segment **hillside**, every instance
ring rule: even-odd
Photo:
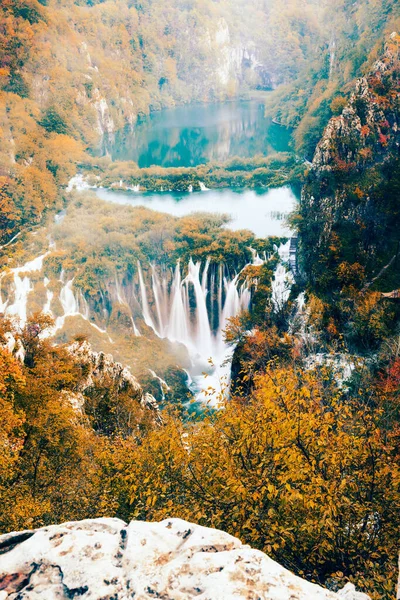
[[[375,348],[394,331],[399,317],[399,309],[395,301],[382,300],[381,293],[389,293],[400,288],[400,258],[399,249],[400,213],[399,124],[400,120],[399,103],[399,36],[394,32],[387,41],[384,52],[366,76],[358,80],[355,89],[341,115],[331,119],[318,146],[304,186],[297,222],[300,234],[302,267],[310,290],[324,302],[322,321],[329,324],[327,335],[345,332],[349,343],[363,349]]]
[[[237,96],[249,90],[268,89],[293,78],[315,50],[311,39],[319,36],[318,3],[292,1],[282,14],[280,2],[204,2],[199,0],[188,4],[175,0],[166,7],[159,1],[137,2],[74,2],[70,0],[39,2],[35,0],[5,0],[1,5],[0,57],[0,200],[2,209],[0,243],[6,243],[22,228],[40,223],[44,213],[62,202],[62,192],[87,146],[94,145],[102,134],[109,134],[124,126],[133,126],[139,118],[150,111],[178,103],[216,101]]]
[[[267,110],[272,111],[283,125],[295,127],[295,149],[303,156],[311,161],[318,142],[330,117],[340,114],[353,90],[356,79],[368,73],[372,64],[383,52],[384,40],[394,31],[400,31],[400,10],[397,0],[365,0],[355,3],[344,0],[337,0],[324,4],[321,23],[323,34],[316,41],[318,48],[305,66],[293,80],[286,85],[281,86],[267,101]]]

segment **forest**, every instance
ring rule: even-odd
[[[350,581],[373,600],[393,600],[396,596],[400,516],[400,167],[400,10],[396,0],[197,0],[1,0],[0,19],[0,533],[37,528],[55,523],[103,517],[157,521],[174,516],[227,532],[268,555],[294,573],[336,592]],[[136,162],[95,153],[120,130],[134,137],[136,128],[153,114],[184,105],[205,106],[234,102],[254,102],[291,140],[287,151],[214,159],[195,166],[140,168]],[[213,213],[153,210],[149,195],[172,198],[178,207],[216,190],[240,193],[251,190],[265,206],[259,212],[277,222],[277,234],[266,238],[234,223],[234,215],[219,210],[217,195]],[[268,193],[276,188],[296,199],[290,214],[272,204]],[[101,200],[100,189],[122,194],[116,202]],[[249,136],[243,120],[233,125]],[[144,205],[129,205],[139,194]]]

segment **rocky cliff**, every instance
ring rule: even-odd
[[[400,218],[400,209],[398,200],[400,187],[399,174],[400,119],[399,54],[400,36],[394,32],[387,41],[381,58],[374,63],[369,73],[358,80],[355,89],[341,115],[331,119],[318,146],[304,187],[300,210],[300,233],[303,268],[311,285],[324,293],[342,290],[345,285],[360,289],[379,273],[398,253]],[[379,283],[383,291],[389,291],[397,287],[396,265],[392,264]]]
[[[36,530],[4,535],[0,537],[0,600],[15,600],[43,598],[47,600],[74,598],[98,600],[126,600],[131,597],[140,600],[159,598],[166,600],[186,600],[193,598],[208,600],[227,600],[236,599],[257,600],[369,600],[367,595],[357,592],[350,582],[338,593],[331,592],[294,575],[261,552],[244,545],[237,539],[221,531],[206,528],[178,519],[168,519],[158,523],[133,521],[128,525],[118,519],[96,519],[51,526]]]
[[[101,352],[94,352],[87,341],[80,342],[76,341],[67,348],[71,354],[84,370],[85,376],[79,384],[78,389],[73,395],[77,406],[84,404],[85,397],[94,393],[98,387],[105,385],[106,387],[112,385],[119,392],[124,392],[136,400],[142,407],[153,411],[157,419],[160,420],[159,408],[155,399],[151,394],[145,392],[137,380],[132,374],[129,369],[113,359],[112,355]]]

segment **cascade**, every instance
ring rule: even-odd
[[[250,291],[246,282],[239,284],[239,274],[230,277],[224,264],[212,265],[208,259],[205,264],[189,260],[186,276],[182,278],[182,270],[179,260],[171,276],[169,286],[165,276],[161,278],[153,264],[147,277],[138,263],[138,280],[143,318],[147,324],[151,326],[157,335],[185,345],[192,360],[192,367],[189,374],[189,385],[199,400],[210,400],[202,388],[207,386],[218,390],[221,377],[228,383],[230,374],[230,356],[233,350],[224,343],[224,331],[230,318],[249,308],[251,297]],[[204,382],[204,370],[209,374]]]
[[[62,305],[64,312],[64,316],[73,315],[77,313],[78,306],[72,287],[73,283],[73,279],[70,279],[62,289],[60,293],[60,301]]]
[[[208,260],[204,263],[191,260],[184,269],[178,260],[174,270],[159,271],[154,264],[143,270],[139,261],[134,296],[139,300],[140,315],[157,336],[186,345],[192,362],[188,383],[197,399],[210,401],[210,397],[204,390],[205,386],[218,390],[222,377],[229,383],[232,348],[224,342],[224,333],[229,319],[248,309],[251,301],[251,293],[248,283],[240,278],[240,273],[231,274],[224,263],[214,264]],[[13,277],[13,286],[4,302],[0,293],[0,311],[18,316],[22,324],[26,323],[28,297],[33,288],[29,274],[42,269],[45,254],[9,272]],[[89,307],[83,292],[73,288],[73,279],[68,279],[63,271],[59,277],[62,284],[59,299],[64,314],[58,317],[52,334],[62,327],[66,317],[79,315],[102,333],[107,333],[89,320]],[[280,260],[272,284],[272,300],[277,311],[289,297],[292,279],[284,264],[288,260],[290,241],[278,249]],[[135,335],[140,335],[133,319],[132,309],[126,298],[131,296],[131,289],[126,290],[116,276],[114,298],[120,303],[130,307],[132,326]],[[54,292],[47,288],[51,282],[45,277],[43,281],[46,291],[46,298],[43,308],[44,312],[52,314],[51,306],[54,299]],[[261,265],[265,260],[253,250],[251,265]],[[205,370],[209,376],[204,378]],[[212,402],[218,402],[211,397]],[[135,299],[136,311],[138,306]]]
[[[43,312],[47,314],[52,314],[51,307],[51,303],[54,296],[54,294],[51,290],[47,290],[46,293],[46,297],[47,299],[45,304],[43,308]]]
[[[187,319],[188,313],[188,303],[185,302],[185,294],[182,286],[179,260],[176,266],[174,278],[172,286],[172,296],[171,311],[168,326],[166,332],[167,337],[172,341],[182,342],[186,345],[190,344]]]
[[[118,280],[117,273],[115,276],[115,286],[117,297],[118,303],[126,306],[130,309],[129,305],[125,298],[122,297],[122,292],[120,284]],[[133,317],[132,312],[131,312],[130,316],[132,324],[132,328],[135,336],[140,338],[141,334],[136,325]]]
[[[164,316],[165,318],[164,309],[166,305],[164,294],[165,286],[162,286],[161,284],[154,265],[151,265],[152,273],[152,281],[157,317],[159,328],[160,335],[163,337],[165,329]]]
[[[142,306],[144,320],[147,325],[152,328],[154,332],[158,335],[157,331],[152,318],[150,312],[147,296],[147,292],[143,277],[141,266],[138,260],[138,269]]]
[[[212,352],[212,347],[211,330],[206,302],[206,294],[203,289],[200,282],[200,271],[201,263],[193,263],[192,259],[190,259],[186,281],[193,284],[194,288],[196,303],[196,321],[195,342],[200,354],[204,356]]]
[[[292,273],[287,269],[283,263],[288,263],[290,256],[290,239],[286,244],[282,244],[277,250],[281,260],[276,269],[273,280],[271,284],[272,292],[271,299],[275,312],[281,310],[288,300],[290,295],[291,287],[294,281]]]
[[[30,279],[26,273],[31,273],[41,271],[44,259],[48,253],[45,253],[22,266],[22,267],[15,268],[10,271],[13,275],[14,291],[14,300],[12,304],[10,304],[9,300],[3,302],[0,296],[0,309],[8,316],[13,316],[18,317],[22,326],[27,322],[27,312],[28,294],[33,290]],[[2,279],[6,274],[5,272],[0,279]],[[25,274],[22,278],[21,274],[23,273]]]

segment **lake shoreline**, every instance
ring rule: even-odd
[[[210,189],[260,189],[281,187],[287,185],[301,187],[304,169],[303,161],[291,153],[280,153],[266,157],[260,156],[249,159],[235,157],[223,163],[203,164],[196,167],[161,167],[157,166],[141,169],[134,163],[130,161],[111,161],[107,159],[95,159],[79,165],[86,187],[90,187],[148,192],[180,192]]]

